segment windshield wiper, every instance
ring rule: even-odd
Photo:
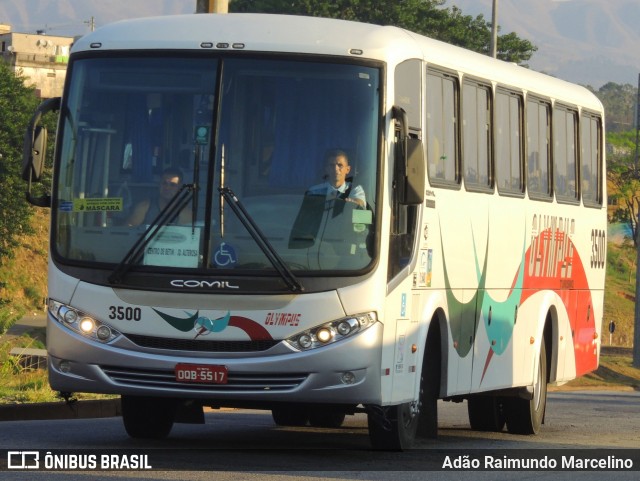
[[[302,292],[304,289],[296,277],[288,266],[271,244],[259,228],[251,216],[231,189],[227,187],[218,188],[221,195],[252,237],[292,292]]]
[[[126,274],[139,259],[144,250],[147,246],[157,235],[161,229],[178,216],[181,211],[188,203],[190,198],[194,193],[197,188],[195,184],[183,184],[178,191],[160,211],[150,224],[147,229],[139,239],[135,242],[109,277],[108,280],[111,284],[120,284]]]

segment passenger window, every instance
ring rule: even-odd
[[[458,133],[456,104],[458,96],[458,84],[455,78],[436,72],[428,72],[426,86],[427,167],[430,182],[437,184],[459,184],[459,178],[457,166],[457,143]]]
[[[577,187],[576,183],[577,177],[576,173],[577,169],[577,116],[575,112],[562,107],[555,107],[553,115],[553,151],[554,173],[554,189],[557,199],[567,201],[573,201],[577,200]]]
[[[462,97],[462,129],[463,165],[465,185],[472,188],[489,188],[493,185],[490,172],[491,148],[491,94],[488,86],[465,82]]]
[[[580,173],[582,198],[585,205],[600,206],[602,202],[601,188],[602,184],[601,174],[602,170],[601,161],[602,157],[601,138],[601,120],[597,117],[584,112],[581,117],[581,136],[580,140],[581,150],[581,169]]]
[[[522,99],[519,95],[499,90],[496,94],[495,111],[495,143],[496,177],[499,191],[504,192],[521,193],[523,189],[522,156]]]
[[[527,103],[527,120],[526,124],[527,140],[527,188],[530,198],[550,198],[551,194],[550,183],[550,108],[548,103],[538,101],[534,99],[530,99]]]

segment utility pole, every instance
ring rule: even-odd
[[[196,5],[196,13],[216,13],[221,14],[228,13],[228,4],[229,0],[197,0]]]
[[[498,28],[497,21],[498,0],[493,0],[492,13],[492,35],[490,49],[490,56],[496,59],[497,55],[497,32]]]
[[[637,251],[636,264],[636,283],[635,298],[636,298],[634,314],[634,325],[633,348],[633,354],[632,365],[637,368],[640,368],[640,304],[637,299],[640,299],[640,227],[636,227],[636,247]],[[640,200],[638,200],[638,222],[640,222]],[[635,225],[640,226],[640,223]]]
[[[636,281],[634,319],[633,354],[632,365],[640,369],[640,304],[638,301],[640,298],[640,223],[640,200],[638,200],[638,218],[636,223],[635,242],[637,251],[636,260]],[[634,170],[633,176],[637,179],[639,174],[638,169],[639,142],[640,130],[640,75],[639,73],[638,84],[638,94],[636,106],[636,148]]]
[[[635,122],[636,132],[636,142],[634,170],[634,174],[638,176],[638,167],[639,151],[640,129],[640,75],[639,73],[638,82],[638,86],[636,106],[635,110],[636,116]]]
[[[93,16],[91,16],[90,20],[84,21],[85,24],[89,26],[91,32],[95,31],[95,17]]]

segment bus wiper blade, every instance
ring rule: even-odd
[[[292,292],[302,292],[304,289],[296,277],[259,228],[251,216],[230,188],[226,187],[217,188],[221,195],[252,237]]]
[[[135,242],[109,277],[108,280],[111,284],[120,284],[126,274],[139,259],[144,250],[147,246],[157,235],[162,228],[179,215],[182,210],[188,203],[196,188],[195,184],[183,184],[176,194],[171,198],[167,204],[158,214],[141,237]]]

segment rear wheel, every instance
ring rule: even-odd
[[[133,438],[152,439],[160,439],[166,437],[170,432],[174,423],[176,408],[176,401],[172,399],[134,396],[126,396],[122,395],[121,400],[122,417],[125,429],[128,435]]]
[[[505,412],[508,431],[513,434],[536,434],[539,430],[543,421],[546,406],[547,392],[547,371],[546,348],[544,338],[541,345],[539,362],[533,388],[533,396],[531,400],[518,398],[509,398],[505,399]]]
[[[505,416],[503,410],[503,404],[500,398],[493,396],[476,396],[468,399],[467,403],[469,420],[472,429],[477,431],[498,432],[502,431],[505,425]]]

